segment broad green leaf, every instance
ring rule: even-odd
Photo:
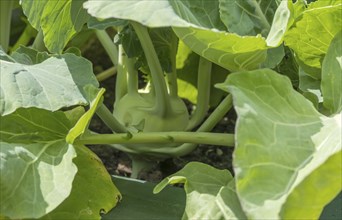
[[[342,19],[341,15],[342,11],[342,2],[338,0],[327,1],[321,0],[310,4],[308,8],[298,17],[294,24],[285,35],[285,44],[295,51],[299,63],[304,70],[313,77],[319,79],[321,78],[321,68],[323,59],[333,38],[342,28]]]
[[[188,1],[193,4],[186,5],[178,4],[178,11],[184,12],[179,14],[184,19],[194,16],[202,23],[190,26],[192,27],[182,27],[174,25],[173,28],[178,37],[184,41],[192,50],[209,60],[231,71],[248,70],[259,68],[260,64],[266,60],[267,53],[267,49],[279,46],[282,42],[283,34],[291,23],[291,13],[289,8],[292,4],[289,2],[283,2],[280,9],[275,16],[275,21],[267,41],[258,32],[256,36],[241,36],[234,33],[230,33],[226,31],[214,22],[210,22],[212,20],[216,21],[216,13],[210,13],[210,16],[205,16],[199,17],[188,8],[196,8],[194,1]],[[229,16],[229,12],[235,11],[230,7],[230,3],[243,8],[248,6],[250,11],[259,11],[254,14],[263,15],[263,21],[267,20],[260,8],[264,8],[268,18],[271,19],[270,15],[272,14],[269,9],[267,3],[259,5],[256,1],[241,1],[235,2],[222,0],[220,5],[221,13],[221,17]],[[213,4],[203,3],[201,7],[196,6],[205,12],[208,6]],[[202,25],[209,21],[212,26]],[[220,10],[217,8],[211,10],[214,11]],[[233,21],[227,18],[226,22]],[[243,2],[243,6],[239,5]]]
[[[89,17],[85,10],[83,9],[82,5],[85,0],[58,0],[60,1],[50,0],[39,1],[31,0],[21,0],[21,4],[24,13],[33,27],[38,30],[42,29],[44,36],[44,41],[46,46],[50,52],[55,53],[61,53],[63,49],[71,38],[78,32],[82,29],[83,26],[87,21]]]
[[[266,41],[259,35],[255,37],[248,36],[242,37],[238,35],[216,30],[203,29],[197,28],[173,28],[178,37],[189,47],[196,53],[217,64],[231,71],[257,69],[261,63],[265,61],[267,53],[267,48]]]
[[[336,192],[340,192],[341,188],[341,184],[330,184],[333,183],[341,183],[342,169],[342,155],[340,150],[339,152],[333,155],[329,158],[309,176],[299,184],[291,195],[288,199],[287,203],[282,207],[281,215],[283,219],[317,219],[321,215],[322,209],[322,204],[329,204],[332,199],[336,196]],[[324,188],[324,194],[322,193],[318,196],[313,196],[309,199],[301,199],[307,197],[307,195],[316,195],[317,191]],[[316,184],[319,187],[311,187]],[[332,175],[331,172],[332,172],[337,175]],[[335,172],[339,169],[339,173]],[[319,218],[322,219],[328,219],[326,218]]]
[[[0,116],[1,121],[0,126],[0,140],[9,143],[26,143],[26,144],[43,141],[51,141],[59,139],[64,139],[70,128],[70,123],[69,121],[63,112],[51,112],[46,110],[33,108],[25,109],[21,108],[9,115],[4,116]]]
[[[236,148],[234,154],[234,163],[236,178],[237,192],[244,210],[250,219],[283,219],[288,215],[293,217],[294,209],[283,209],[283,207],[291,207],[303,203],[305,207],[300,215],[313,216],[317,219],[324,206],[341,191],[341,170],[335,155],[341,153],[341,113],[333,118],[326,117],[317,112],[311,103],[293,89],[289,79],[269,69],[260,70],[231,74],[224,84],[219,85],[220,88],[231,92],[234,98],[234,105],[238,114],[236,137]],[[325,185],[326,179],[317,178],[317,174],[327,178],[331,187],[319,187]],[[304,192],[315,191],[315,194],[308,194]],[[298,194],[306,196],[296,198]],[[325,197],[321,200],[312,199]]]
[[[185,212],[182,219],[245,219],[246,217],[242,210],[235,191],[234,180],[231,174],[226,170],[219,170],[205,164],[197,162],[191,162],[178,172],[170,176],[165,179],[154,188],[154,193],[158,193],[169,184],[184,183],[184,187],[187,197]]]
[[[285,53],[283,45],[281,45],[275,48],[271,48],[267,50],[267,55],[266,59],[261,65],[262,68],[272,68],[270,69],[277,67],[277,66],[283,59],[285,55]]]
[[[226,30],[224,23],[221,20],[219,8],[219,1],[213,1],[209,2],[205,0],[191,1],[193,0],[181,0],[177,1],[169,1],[169,2],[173,9],[176,14],[182,19],[191,24],[186,26],[200,27],[208,29]],[[180,27],[187,27],[185,26],[181,26],[171,23],[170,27],[171,26]]]
[[[266,37],[271,27],[273,17],[280,1],[261,1],[231,0],[219,0],[220,5],[219,6],[221,19],[226,26],[228,31],[232,33],[236,33],[240,35],[247,35],[254,36],[260,33]]]
[[[340,31],[334,38],[331,43],[329,47],[326,55],[323,61],[322,68],[322,74],[321,87],[324,100],[323,104],[330,112],[330,114],[340,113],[342,109],[342,31]]]
[[[28,65],[0,60],[1,67],[0,90],[0,111],[1,115],[6,115],[12,113],[18,108],[22,107],[24,108],[35,107],[53,111],[57,110],[61,108],[76,105],[87,105],[86,94],[83,88],[87,85],[92,85],[98,88],[98,83],[92,71],[91,63],[85,59],[72,54],[65,54],[58,57],[52,57],[40,63],[33,65]]]
[[[137,57],[142,56],[143,52],[140,41],[139,40],[137,34],[133,31],[133,27],[131,25],[127,25],[122,29],[120,33],[115,36],[114,43],[118,44],[118,43],[122,44],[124,50],[127,55],[128,58]]]
[[[165,28],[153,28],[148,30],[151,39],[163,70],[167,73],[172,72],[172,67],[175,62],[174,60],[177,52],[177,45],[178,39],[170,27]],[[139,69],[148,74],[150,72],[141,44],[137,35],[131,25],[126,25],[116,37],[116,43],[121,43],[128,58],[137,57],[138,59],[136,65],[137,68],[143,67]]]
[[[103,95],[105,91],[105,89],[101,89],[97,94],[96,97],[93,97],[91,103],[90,102],[90,107],[88,111],[80,117],[76,124],[75,124],[73,128],[71,128],[67,136],[66,137],[66,141],[69,143],[73,143],[75,139],[84,133],[88,127],[91,120],[96,111],[97,107],[98,109],[99,104],[101,104],[103,100]],[[95,94],[95,92],[94,91],[90,91],[90,94]]]
[[[113,181],[123,195],[122,201],[112,210],[101,218],[104,220],[109,220],[116,219],[125,220],[142,219],[140,218],[149,219],[181,219],[185,206],[185,194],[183,189],[178,187],[172,187],[170,186],[165,188],[162,193],[156,194],[158,195],[153,194],[153,189],[156,184],[131,178],[119,176],[113,176]]]
[[[21,46],[11,54],[11,57],[14,58],[15,62],[27,65],[31,65],[40,63],[52,56],[50,55],[46,52],[39,52],[31,48]]]
[[[127,21],[113,18],[103,19],[98,19],[94,17],[90,17],[88,23],[87,21],[88,28],[93,29],[104,30],[107,28],[112,27],[125,26],[129,23]]]
[[[279,16],[287,19],[277,19],[283,21],[279,27],[280,22],[275,24],[278,28],[274,28],[273,34],[270,41],[273,46],[268,46],[265,39],[261,35],[253,36],[240,36],[236,34],[227,32],[225,27],[220,18],[219,5],[218,1],[211,2],[202,0],[196,1],[185,0],[175,1],[162,0],[157,2],[155,1],[144,0],[125,1],[120,0],[110,1],[102,1],[88,0],[84,5],[90,14],[95,17],[104,19],[111,18],[123,19],[135,21],[149,27],[172,27],[176,34],[180,38],[195,52],[209,60],[225,68],[232,71],[256,69],[266,58],[268,48],[279,46],[282,39],[282,34],[287,27],[291,17],[288,10],[282,10]],[[284,7],[288,5],[283,3]],[[144,7],[143,11],[139,10]],[[267,12],[267,6],[265,8]]]
[[[95,0],[89,0],[83,4],[84,8],[87,9],[88,13],[94,17],[102,19],[115,18],[126,20],[136,21],[146,26],[151,27],[183,26],[190,26],[190,24],[186,21],[181,18],[176,14],[168,0],[151,1],[147,0],[131,0],[129,1],[123,0],[101,1]]]
[[[22,144],[1,142],[0,155],[0,184],[1,204],[0,213],[5,216],[15,219],[30,218],[38,218],[53,210],[69,196],[72,187],[72,183],[77,170],[72,161],[76,155],[74,147],[68,144],[63,140],[48,141],[30,144]]]
[[[176,66],[176,60],[178,37],[175,35],[171,28],[155,28],[149,30],[149,33],[151,37],[153,44],[158,56],[159,60],[160,63],[163,69],[166,73],[171,73],[173,70],[174,66]]]
[[[121,199],[121,195],[113,183],[111,178],[106,169],[98,157],[94,153],[84,146],[80,145],[75,145],[77,156],[74,160],[74,162],[78,168],[78,171],[75,177],[70,195],[64,202],[53,211],[40,219],[84,219],[101,220],[101,215],[110,211],[117,203]]]

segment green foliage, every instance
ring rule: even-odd
[[[154,183],[118,176],[113,176],[113,181],[116,183],[117,187],[121,189],[121,193],[124,195],[124,199],[109,213],[103,216],[102,220],[119,219],[126,220],[135,219],[139,219],[143,217],[147,219],[180,219],[184,211],[185,195],[181,188],[172,187],[168,187],[161,193],[157,194],[153,194]]]
[[[236,149],[234,153],[234,163],[235,181],[228,171],[223,170],[219,171],[207,165],[196,163],[190,163],[180,171],[163,180],[155,189],[156,193],[168,184],[185,183],[184,188],[187,195],[187,203],[183,219],[203,218],[218,219],[246,219],[245,215],[252,219],[268,218],[273,219],[291,219],[310,218],[317,219],[320,215],[324,206],[336,196],[341,191],[341,131],[341,113],[332,118],[326,117],[317,112],[309,101],[292,89],[291,83],[287,78],[267,69],[253,71],[234,73],[230,75],[225,83],[217,85],[222,89],[228,90],[233,94],[235,107],[239,116],[237,123],[236,138]],[[310,193],[314,193],[316,199],[306,198]]]
[[[187,165],[180,171],[165,179],[154,188],[154,193],[158,193],[169,184],[184,183],[184,187],[187,197],[187,201],[185,211],[182,219],[242,219],[246,218],[239,203],[234,200],[237,200],[237,196],[235,191],[234,180],[231,174],[226,170],[218,170],[208,165],[196,162],[192,162]]]
[[[11,143],[1,142],[1,200],[2,204],[1,209],[2,214],[14,219],[23,218],[38,218],[53,210],[64,200],[69,196],[72,186],[72,182],[77,171],[76,167],[71,160],[76,156],[75,151],[73,146],[69,145],[62,140],[55,140],[29,144]],[[34,185],[34,190],[31,189]]]
[[[333,118],[326,117],[317,112],[310,102],[293,90],[290,81],[270,70],[265,69],[248,72],[236,73],[232,74],[225,83],[219,86],[224,89],[228,89],[233,94],[235,107],[239,116],[236,134],[237,144],[234,154],[235,158],[234,163],[237,185],[237,189],[242,205],[250,218],[258,219],[262,217],[279,218],[278,213],[284,204],[288,204],[287,198],[296,193],[304,193],[303,190],[310,190],[317,191],[315,195],[330,195],[328,200],[320,200],[319,211],[313,212],[316,206],[313,200],[304,201],[301,196],[301,202],[308,203],[305,213],[318,217],[324,205],[338,194],[340,190],[340,178],[341,170],[337,168],[340,162],[337,158],[332,159],[334,166],[329,163],[330,159],[341,153],[341,113]],[[303,183],[321,169],[329,169],[329,175],[324,179],[314,179],[319,183],[301,188]],[[323,189],[315,188],[329,179],[331,186]],[[276,186],[273,181],[278,182]]]
[[[299,63],[306,73],[314,78],[319,79],[321,78],[321,68],[323,59],[333,38],[342,28],[342,17],[340,16],[342,12],[342,5],[339,0],[327,1],[321,0],[313,3],[295,18],[295,22],[294,24],[285,35],[285,41],[286,45],[293,49],[296,54]]]
[[[324,100],[323,105],[328,109],[330,114],[335,114],[341,112],[342,108],[342,70],[341,72],[342,66],[342,29],[333,39],[329,47],[326,55],[323,61],[322,68],[322,79],[321,84],[322,92]]]
[[[113,184],[111,179],[101,161],[93,152],[86,147],[81,145],[75,145],[77,156],[74,160],[75,165],[78,167],[78,171],[74,179],[72,189],[68,198],[63,203],[50,213],[40,219],[86,219],[101,220],[101,215],[110,211],[121,199],[121,195]]]
[[[46,46],[50,52],[55,53],[61,53],[64,48],[68,42],[75,34],[81,30],[83,26],[88,20],[89,16],[83,8],[82,5],[85,0],[67,0],[55,1],[51,0],[43,1],[25,0],[21,0],[21,5],[26,16],[33,27],[37,30],[42,30],[44,35],[44,41]]]
[[[89,102],[85,99],[86,93],[83,88],[87,85],[92,85],[97,87],[98,83],[92,73],[91,63],[82,57],[78,57],[73,54],[65,54],[60,56],[48,58],[44,60],[39,58],[40,54],[37,54],[35,60],[31,54],[21,56],[17,55],[14,57],[19,57],[21,62],[27,57],[24,63],[29,62],[33,65],[22,64],[16,61],[10,62],[4,60],[0,60],[1,66],[1,78],[0,82],[1,96],[1,106],[0,111],[2,115],[10,114],[20,107],[28,108],[29,107],[36,107],[53,111],[57,110],[61,108],[76,105],[85,105]],[[35,64],[37,60],[43,61]]]
[[[160,1],[138,0],[114,0],[110,1],[84,0],[43,1],[21,0],[21,7],[29,22],[38,32],[32,47],[18,44],[29,44],[32,36],[9,45],[10,23],[13,5],[1,2],[1,39],[0,62],[1,66],[0,83],[0,192],[1,196],[0,219],[100,219],[121,201],[121,191],[124,200],[104,218],[121,218],[244,219],[318,219],[324,207],[341,192],[342,163],[341,158],[342,63],[341,56],[342,39],[341,0],[318,0],[308,4],[304,0],[292,1],[221,0],[215,1],[197,0]],[[166,202],[163,194],[152,195],[152,185],[128,183],[118,179],[118,190],[98,157],[84,145],[91,144],[105,144],[129,154],[133,162],[133,177],[138,176],[138,172],[165,158],[188,154],[200,144],[234,145],[233,161],[234,177],[228,170],[221,170],[196,162],[189,163],[181,170],[165,179],[153,189],[157,194],[169,184],[184,184],[184,190],[169,188],[165,194],[170,200]],[[111,113],[103,103],[105,90],[100,88],[92,69],[92,63],[82,57],[81,49],[72,47],[67,43],[82,29],[92,37],[90,28],[95,29],[96,36],[104,47],[117,71],[117,79],[115,83],[116,99]],[[219,134],[210,132],[232,107],[232,96],[237,116],[235,134]],[[112,130],[112,134],[98,134],[90,130],[89,125],[95,114]],[[197,106],[190,114],[181,97],[189,100]],[[143,74],[146,85],[140,90],[139,74]],[[117,36],[113,40],[106,34],[107,27]],[[214,109],[209,115],[208,108]]]

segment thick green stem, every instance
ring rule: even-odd
[[[234,135],[232,134],[221,133],[201,132],[149,132],[145,133],[138,133],[130,134],[132,133],[116,134],[98,134],[86,135],[75,141],[75,143],[82,144],[137,144],[135,148],[141,148],[145,146],[139,146],[138,144],[151,144],[151,146],[145,150],[148,152],[153,148],[153,144],[160,144],[183,143],[187,143],[204,144],[224,146],[234,146]],[[141,149],[138,150],[141,151]]]
[[[115,90],[115,100],[117,101],[121,99],[127,92],[127,79],[126,72],[124,68],[125,63],[124,58],[126,56],[121,45],[118,46],[119,48],[115,45],[113,41],[109,36],[105,30],[96,30],[95,32],[97,37],[107,53],[112,62],[117,68],[117,74]]]
[[[230,93],[219,105],[206,120],[198,129],[197,132],[207,132],[212,130],[218,122],[222,120],[222,118],[226,115],[233,105],[232,101],[232,97]],[[167,154],[171,156],[183,156],[188,154],[194,150],[197,146],[197,144],[191,143],[186,143],[179,146],[179,147],[167,149],[159,149],[153,150],[153,148],[150,152]],[[230,137],[226,139],[221,141],[227,144],[224,146],[233,146],[234,144],[234,138],[235,137],[231,136]]]
[[[105,80],[112,76],[116,73],[116,66],[115,68],[114,66],[96,75],[97,80],[100,82]]]
[[[31,40],[33,38],[37,35],[37,31],[31,25],[27,24],[26,27],[15,44],[11,49],[11,52],[15,51],[17,49],[22,45],[26,46]]]
[[[127,132],[127,129],[118,121],[104,104],[101,104],[98,108],[96,112],[96,113],[101,119],[113,132],[122,133]]]
[[[96,35],[100,42],[110,58],[112,62],[115,66],[118,66],[118,50],[112,39],[110,38],[105,30],[95,30]]]
[[[42,30],[41,28],[38,32],[38,33],[33,43],[32,48],[36,50],[41,52],[46,51],[47,51],[47,49],[44,42],[44,35]]]
[[[169,92],[171,97],[178,97],[178,92],[177,77],[177,73],[176,60],[178,45],[178,39],[173,33],[171,40],[170,45],[171,43],[170,50],[170,54],[171,68],[171,72],[168,72],[167,75],[168,84]]]
[[[188,125],[186,130],[190,130],[194,128],[200,124],[202,122],[206,115],[209,109],[210,92],[211,80],[211,75],[212,63],[201,56],[199,61],[198,78],[197,87],[198,92],[196,109],[195,110],[191,117]]]
[[[136,180],[139,176],[139,173],[144,170],[148,171],[149,170],[156,164],[156,161],[150,161],[140,157],[139,155],[130,155],[132,162],[132,171],[131,178],[135,178]]]
[[[9,47],[10,30],[11,26],[11,22],[12,10],[14,5],[14,1],[12,0],[1,0],[0,3],[0,33],[0,44],[4,51],[7,52]]]
[[[123,96],[127,94],[127,76],[126,71],[124,66],[126,65],[125,63],[125,59],[126,55],[123,49],[122,45],[119,45],[118,51],[119,51],[118,63],[117,70],[118,73],[117,74],[115,90],[115,102],[118,102]]]
[[[148,65],[151,71],[152,81],[155,90],[156,96],[156,104],[155,109],[157,113],[162,117],[164,117],[170,109],[171,104],[170,101],[164,77],[163,71],[156,52],[151,39],[147,30],[147,28],[140,24],[135,22],[131,22],[131,23],[141,43]]]
[[[128,86],[128,93],[131,94],[137,94],[138,92],[138,72],[135,67],[136,58],[127,58],[126,65],[127,76]]]

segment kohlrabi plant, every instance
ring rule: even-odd
[[[342,2],[338,0],[297,1],[273,0],[161,0],[157,1],[143,0],[62,0],[58,1],[2,0],[1,4],[0,97],[0,206],[0,219],[106,219],[105,213],[111,212],[108,218],[127,219],[319,219],[324,208],[341,192],[342,163],[341,159],[342,61]],[[197,162],[191,162],[181,170],[165,179],[153,188],[147,184],[136,187],[129,181],[111,177],[99,158],[85,145],[104,145],[127,153],[132,160],[132,178],[137,178],[140,172],[165,159],[187,155],[202,144],[234,147],[233,160],[234,174]],[[82,43],[69,42],[76,36],[90,37],[88,33],[94,33],[112,62],[113,67],[95,76],[93,72],[92,63],[81,55]],[[237,119],[234,133],[215,133],[211,131],[233,107],[236,111]],[[115,73],[116,81],[112,88],[116,92],[112,111],[103,103],[105,91],[98,83]],[[14,12],[20,11],[26,16],[20,37],[12,40]],[[113,133],[100,134],[88,128],[95,113]],[[177,183],[183,184],[185,192],[168,186]],[[189,111],[183,99],[191,102],[195,109]]]

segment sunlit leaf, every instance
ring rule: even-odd
[[[87,105],[88,103],[84,89],[85,85],[90,85],[98,87],[98,83],[92,71],[91,63],[85,59],[72,54],[65,54],[60,56],[47,59],[40,63],[32,65],[28,65],[0,60],[1,67],[0,90],[0,109],[1,115],[6,115],[12,113],[18,108],[22,107],[24,108],[35,107],[53,111],[57,110],[61,108],[76,105]]]
[[[342,11],[342,3],[338,0],[327,1],[321,0],[310,4],[308,8],[298,17],[294,24],[285,35],[285,44],[294,50],[298,59],[299,63],[304,70],[313,77],[319,79],[321,76],[322,61],[334,36],[342,29],[342,19],[341,15]]]
[[[94,153],[84,146],[80,145],[75,146],[77,156],[74,160],[74,162],[78,168],[78,171],[73,182],[73,186],[69,197],[59,206],[53,211],[41,219],[84,219],[101,220],[101,215],[108,212],[118,203],[121,198],[121,195],[113,183],[111,177],[98,157]]]
[[[0,213],[13,219],[32,218],[38,218],[50,212],[54,209],[69,196],[72,187],[72,183],[77,170],[76,166],[72,161],[76,155],[74,147],[68,144],[63,140],[47,141],[38,143],[26,144],[22,144],[1,142],[0,155],[0,182],[1,204]]]
[[[166,178],[154,188],[154,193],[158,193],[169,184],[184,183],[184,188],[187,196],[185,210],[182,220],[190,219],[245,219],[246,217],[243,212],[235,191],[234,180],[228,170],[219,170],[205,164],[197,162],[191,162],[178,172]]]
[[[0,116],[1,123],[0,124],[0,135],[1,141],[12,143],[29,143],[43,141],[50,141],[60,139],[64,139],[70,128],[70,123],[64,113],[58,111],[53,113],[46,110],[33,108],[25,109],[21,108],[9,115],[4,116]]]
[[[234,168],[236,176],[237,192],[244,210],[250,219],[282,219],[286,216],[297,217],[292,207],[296,206],[296,211],[300,210],[300,216],[309,216],[314,219],[318,218],[324,206],[341,191],[341,158],[337,156],[341,151],[341,113],[333,118],[329,118],[322,115],[315,109],[311,103],[293,89],[289,79],[269,69],[263,69],[254,71],[231,74],[226,82],[218,86],[232,93],[234,98],[234,105],[238,115],[236,134],[236,148],[234,154]],[[326,182],[330,183],[330,187],[322,187]],[[324,178],[317,178],[318,174],[324,176]],[[307,196],[296,197],[298,194]],[[318,200],[312,198],[325,198]],[[316,194],[308,194],[309,191]],[[302,208],[300,204],[306,204]]]
[[[38,1],[32,0],[21,0],[21,4],[24,13],[33,27],[38,30],[42,29],[44,36],[44,41],[46,46],[50,52],[55,53],[61,53],[63,49],[71,38],[78,32],[82,29],[83,26],[87,21],[89,17],[85,10],[83,9],[82,5],[85,0],[61,0],[57,1],[53,0]]]
[[[67,136],[66,137],[66,141],[69,143],[73,143],[75,139],[84,133],[88,127],[92,118],[96,111],[100,103],[101,104],[103,100],[103,95],[105,91],[106,90],[102,89],[99,91],[91,89],[90,94],[92,96],[92,101],[91,101],[89,110],[79,118],[79,119],[73,128],[71,128]],[[95,96],[93,95],[98,94]]]

